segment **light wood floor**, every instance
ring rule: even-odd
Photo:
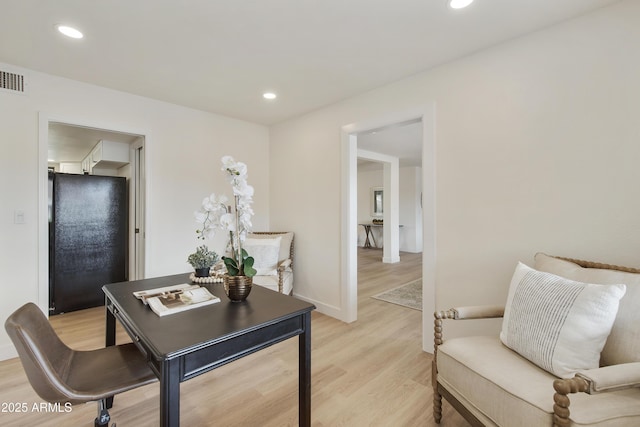
[[[421,312],[373,299],[369,296],[421,277],[421,254],[402,253],[400,264],[384,264],[380,262],[382,251],[374,249],[359,249],[358,320],[350,325],[316,312],[312,314],[312,426],[317,427],[342,426],[435,426],[432,416],[432,397],[430,371],[431,356],[421,351]],[[297,425],[297,339],[291,339],[181,384],[181,420],[183,426],[223,426],[279,427]],[[0,426],[92,426],[96,411],[96,403],[74,406],[70,413],[39,412],[32,409],[42,402],[29,385],[18,359],[0,361]],[[78,350],[102,347],[104,334],[104,308],[100,307],[51,317],[51,321],[64,342]],[[158,426],[158,384],[155,383],[117,396],[110,414],[119,427]],[[460,427],[469,425],[444,401],[443,427]],[[5,412],[10,403],[27,403],[27,413]],[[128,341],[128,336],[119,328],[118,343]]]

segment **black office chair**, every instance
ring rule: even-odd
[[[5,329],[16,347],[22,364],[31,385],[39,396],[47,402],[75,404],[98,400],[98,416],[95,420],[95,426],[108,426],[110,418],[107,408],[107,399],[112,396],[150,383],[157,380],[140,351],[132,343],[114,346],[88,351],[76,351],[71,349],[61,341],[40,309],[34,303],[27,303],[12,314],[5,322]]]

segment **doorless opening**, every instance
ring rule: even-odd
[[[432,345],[427,333],[431,314],[435,309],[435,104],[431,103],[408,111],[391,113],[381,118],[368,120],[343,126],[341,131],[342,137],[342,212],[341,231],[342,235],[341,290],[341,321],[350,322],[357,320],[357,177],[357,159],[358,155],[357,134],[372,129],[418,120],[422,123],[422,166],[423,170],[422,183],[423,194],[422,221],[423,260],[422,264],[423,288],[423,350],[432,352]]]
[[[124,130],[114,130],[119,126],[104,126],[82,123],[75,123],[71,120],[53,118],[41,113],[39,120],[39,209],[38,213],[39,237],[39,291],[38,302],[42,309],[50,308],[50,293],[49,230],[50,210],[49,206],[48,170],[55,170],[67,174],[105,176],[114,176],[126,180],[128,212],[125,212],[126,232],[126,243],[125,277],[130,280],[143,278],[145,265],[144,223],[145,213],[145,163],[144,150],[146,138],[143,132]],[[124,145],[126,159],[119,158],[115,161],[109,157],[107,148],[96,154],[97,158],[92,158],[93,151],[108,142]]]

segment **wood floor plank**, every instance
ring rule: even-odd
[[[356,426],[435,426],[432,415],[431,356],[422,351],[421,336],[422,312],[373,299],[371,296],[421,277],[421,254],[401,253],[401,263],[382,264],[382,250],[358,248],[358,320],[350,325],[316,312],[312,313],[312,423],[313,427]],[[181,418],[183,426],[264,427],[296,426],[298,418],[297,404],[298,382],[297,338],[273,346],[181,384]],[[34,425],[45,427],[58,426],[92,426],[97,404],[75,405],[71,412],[34,411],[42,402],[29,385],[18,358],[0,362],[0,403],[27,403],[27,413],[0,412],[0,425],[8,427]],[[98,348],[104,345],[104,307],[52,316],[51,322],[65,343],[76,349]],[[119,427],[158,426],[159,399],[158,383],[120,394],[110,412]],[[445,401],[442,427],[467,427],[467,423]],[[128,342],[129,338],[122,328],[117,328],[117,343]]]

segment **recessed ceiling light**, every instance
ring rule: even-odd
[[[449,7],[453,9],[461,9],[466,7],[470,5],[473,1],[474,0],[448,0]]]
[[[267,93],[263,93],[263,98],[270,100],[276,99],[277,95],[275,93],[269,92],[265,92]]]
[[[83,38],[83,33],[76,29],[72,27],[64,25],[57,25],[56,27],[58,31],[68,37],[76,39],[80,39]]]

